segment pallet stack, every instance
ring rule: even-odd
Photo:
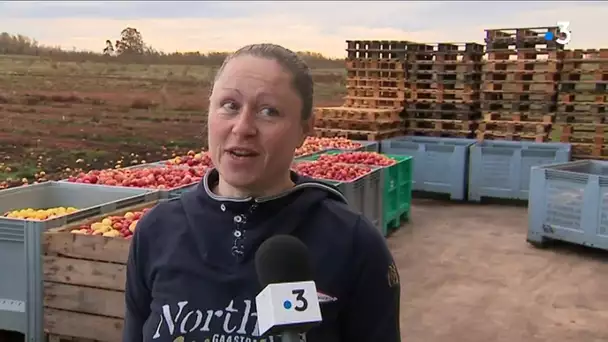
[[[572,143],[572,150],[573,158],[580,159],[608,159],[608,141],[607,137],[608,131],[608,93],[607,89],[608,81],[608,48],[598,50],[573,50],[565,52],[559,87],[558,109],[556,117],[556,126],[562,142]]]
[[[315,108],[315,132],[317,136],[328,137],[338,136],[360,140],[377,140],[389,138],[400,134],[402,121],[400,114],[403,109],[404,101],[408,93],[404,82],[406,75],[405,61],[406,45],[410,42],[402,41],[347,41],[347,57],[346,61],[347,77],[347,94],[341,107]]]
[[[484,52],[484,46],[476,43],[440,43],[436,44],[407,44],[407,62],[408,68],[406,86],[410,88],[411,95],[405,106],[405,130],[407,135],[422,135],[448,137],[472,137],[476,129],[480,115],[480,93],[482,60]]]
[[[526,28],[486,30],[486,44],[487,60],[484,66],[482,101],[483,120],[477,132],[477,139],[531,140],[538,142],[549,141],[557,104],[557,85],[562,64],[561,60],[563,56],[562,46],[546,39],[547,32],[551,32],[553,36],[558,36],[558,27],[546,27],[544,28]]]

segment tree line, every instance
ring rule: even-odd
[[[190,52],[180,52],[166,53],[158,50],[146,44],[140,31],[132,27],[127,27],[121,31],[119,39],[113,42],[109,39],[105,41],[105,46],[98,52],[71,50],[66,50],[59,47],[46,46],[31,38],[20,34],[15,35],[5,32],[0,33],[0,55],[15,55],[36,56],[57,61],[84,62],[88,61],[92,62],[136,64],[200,65],[219,66],[230,52],[214,52],[202,53],[198,51]],[[297,53],[313,68],[344,68],[344,59],[328,59],[320,53],[306,51]]]

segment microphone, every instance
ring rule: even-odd
[[[319,324],[322,320],[316,286],[313,280],[313,272],[307,247],[301,240],[289,235],[276,235],[264,241],[255,254],[255,266],[259,282],[263,289],[256,297],[257,318],[260,336],[267,334],[271,335],[280,334],[282,342],[300,342],[300,334]]]

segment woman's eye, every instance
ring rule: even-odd
[[[230,112],[233,112],[238,110],[238,106],[235,102],[231,101],[227,101],[222,104],[222,108]]]
[[[266,116],[276,116],[279,114],[278,110],[277,110],[273,108],[264,108],[259,112],[263,115]]]

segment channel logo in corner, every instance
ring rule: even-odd
[[[558,29],[557,36],[552,32],[547,32],[545,35],[545,39],[548,41],[554,41],[561,45],[567,45],[571,40],[570,22],[565,21],[561,21],[556,23]]]

